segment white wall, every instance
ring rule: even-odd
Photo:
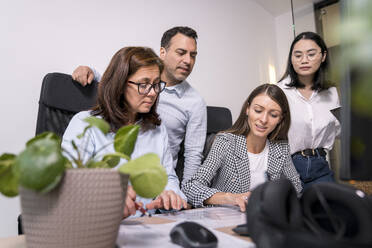
[[[284,73],[286,67],[290,46],[294,38],[293,29],[292,19],[292,15],[291,10],[285,13],[276,17],[275,18],[275,30],[277,42],[276,46],[277,56],[277,79],[279,80]],[[309,31],[316,32],[314,14],[313,8],[313,4],[309,4],[304,6],[298,7],[294,3],[294,10],[295,28],[296,36],[302,32]]]
[[[7,152],[17,153],[23,149],[25,141],[34,136],[40,90],[42,78],[46,73],[55,71],[67,73],[71,73],[75,67],[81,64],[91,65],[103,72],[113,54],[119,49],[128,45],[146,45],[158,51],[162,33],[168,28],[178,25],[187,25],[196,29],[199,35],[197,61],[189,81],[204,97],[208,105],[225,106],[231,108],[235,120],[239,112],[242,103],[254,87],[261,83],[268,82],[268,64],[277,64],[276,53],[275,20],[268,12],[254,2],[243,0],[192,0],[186,1],[164,0],[151,1],[139,0],[135,1],[123,0],[100,1],[54,0],[10,0],[0,2],[0,68],[1,72],[0,111],[1,120],[0,137],[0,153]],[[10,199],[0,196],[0,238],[17,234],[16,217],[20,211],[18,198]]]
[[[302,32],[309,31],[316,32],[315,20],[314,13],[314,8],[312,3],[308,3],[310,4],[298,6],[298,8],[295,3],[294,6],[294,13],[295,23],[296,35]]]
[[[287,12],[275,18],[275,29],[277,42],[276,46],[277,58],[277,66],[276,70],[277,80],[279,80],[283,74],[286,68],[287,61],[290,45],[294,38],[292,20],[292,16],[291,12]]]

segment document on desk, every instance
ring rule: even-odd
[[[149,247],[154,248],[158,247],[164,248],[179,247],[179,246],[171,242],[170,235],[169,235],[172,228],[183,221],[177,221],[172,223],[162,224],[151,224],[125,225],[121,225],[118,236],[117,243],[117,247],[124,248],[142,248]],[[235,248],[254,248],[255,246],[253,243],[245,241],[222,232],[215,230],[209,228],[216,236],[218,240],[218,247],[229,247],[233,246]]]
[[[163,214],[159,215],[159,216],[173,220],[178,220],[182,219],[186,221],[194,221],[209,228],[217,228],[229,226],[234,226],[246,223],[246,215],[239,210],[239,207],[235,206],[222,206],[220,207],[200,208],[184,211],[180,211]]]
[[[214,229],[218,228],[231,226],[235,226],[246,222],[246,218],[244,213],[240,212],[238,208],[230,207],[214,207],[210,208],[201,208],[183,211],[177,211],[164,214],[160,214],[152,217],[157,219],[150,220],[151,218],[146,219],[138,218],[134,220],[129,219],[122,222],[119,232],[117,242],[117,246],[121,248],[132,247],[160,247],[164,248],[173,247],[180,247],[172,243],[169,235],[172,228],[176,225],[184,221],[195,221],[206,227],[214,233],[218,239],[218,247],[232,247],[237,248],[244,247],[253,248],[255,247],[254,243],[246,241],[223,232]],[[159,220],[163,218],[163,222]],[[152,222],[157,224],[149,224]]]

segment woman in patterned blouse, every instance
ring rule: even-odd
[[[253,189],[267,180],[276,180],[284,176],[290,180],[299,194],[302,190],[301,182],[292,162],[287,137],[290,124],[290,113],[286,96],[278,86],[270,84],[265,84],[255,88],[244,103],[240,114],[237,120],[230,129],[217,135],[207,158],[196,174],[184,185],[183,190],[191,204],[196,207],[202,207],[206,205],[238,205],[241,211],[245,211],[245,205]]]

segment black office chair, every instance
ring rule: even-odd
[[[73,115],[81,111],[89,109],[95,105],[97,93],[97,82],[93,81],[91,84],[84,87],[77,82],[73,81],[70,75],[59,73],[48,73],[44,78],[42,84],[39,102],[39,106],[36,130],[36,135],[46,131],[51,131],[62,137],[62,136],[70,121]],[[21,216],[18,217],[18,234],[23,234]]]
[[[205,160],[209,153],[209,152],[214,140],[215,136],[218,132],[223,131],[229,129],[232,125],[232,116],[231,111],[227,108],[223,107],[207,106],[207,133],[206,140],[203,152],[203,156]]]
[[[70,75],[59,73],[50,73],[45,76],[43,80],[39,102],[39,107],[36,131],[36,135],[46,131],[50,131],[54,132],[60,136],[62,136],[67,126],[73,115],[83,110],[89,109],[96,103],[97,87],[97,82],[93,81],[91,84],[84,87],[77,82],[73,81]]]
[[[208,155],[216,134],[221,131],[228,129],[232,126],[232,116],[231,111],[227,108],[223,107],[207,106],[207,132],[206,139],[203,152],[203,158],[202,163]],[[176,173],[180,181],[180,185],[182,183],[184,166],[184,142],[182,142],[180,150],[178,154],[178,159],[176,169]]]

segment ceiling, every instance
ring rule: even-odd
[[[275,17],[291,11],[291,0],[252,0],[261,6]],[[301,8],[302,7],[309,4],[314,3],[320,2],[322,0],[292,0],[293,2],[293,9]]]

